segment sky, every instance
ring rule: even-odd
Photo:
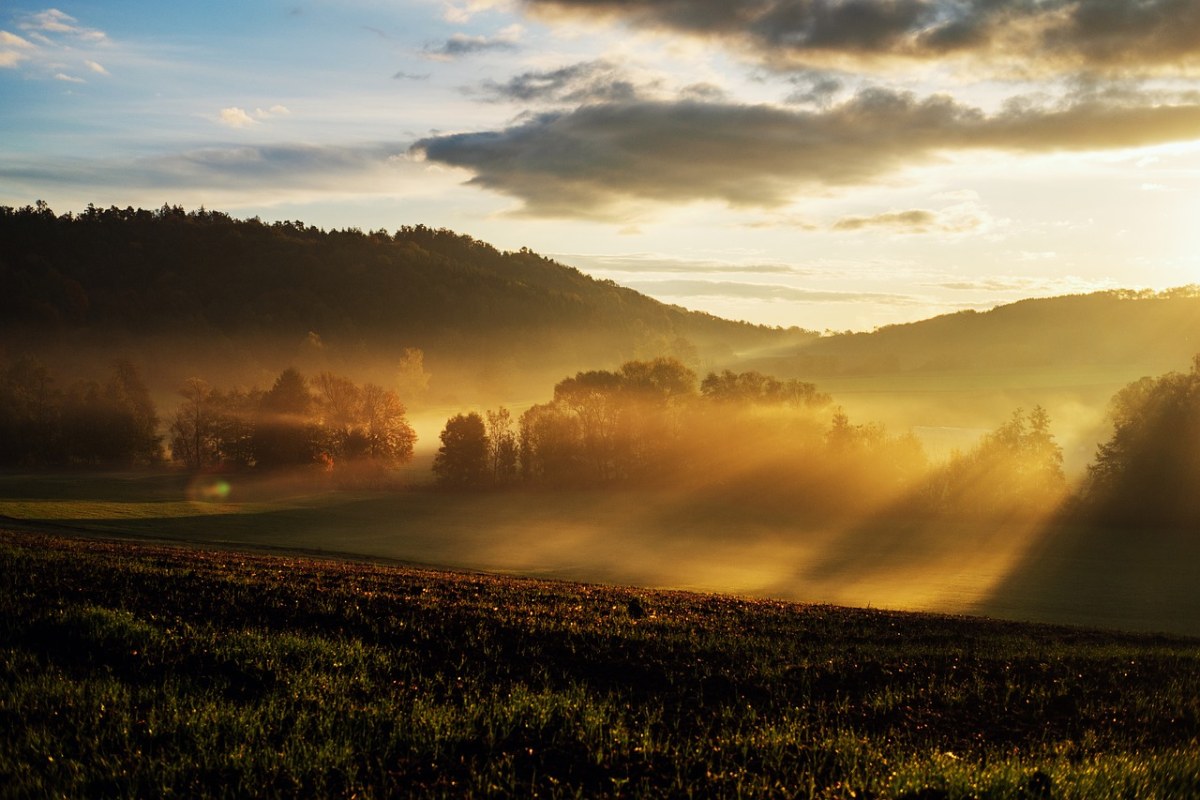
[[[823,330],[863,330],[1032,297],[1121,288],[1162,289],[1200,281],[1200,4],[1193,0],[400,0],[147,2],[99,0],[48,5],[0,1],[0,205],[23,206],[44,199],[59,214],[95,206],[210,208],[245,217],[374,230],[418,224],[449,228],[511,251],[524,247],[678,305],[763,324]]]

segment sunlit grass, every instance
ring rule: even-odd
[[[1200,786],[1200,645],[1196,640],[1111,634],[955,617],[939,617],[559,583],[17,534],[0,534],[0,796],[231,796],[858,797],[1033,798],[1104,798],[1193,796]]]

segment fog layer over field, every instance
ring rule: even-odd
[[[1159,458],[1139,427],[1185,430],[1187,420],[1161,421],[1172,392],[1183,397],[1200,377],[1178,373],[1132,385],[1117,396],[1108,425],[1119,433],[1103,445],[1086,475],[1065,476],[1056,422],[1041,406],[1012,410],[960,448],[936,457],[917,435],[856,418],[813,384],[733,371],[711,372],[702,381],[678,359],[660,358],[563,378],[538,404],[455,413],[436,434],[446,410],[429,405],[408,419],[393,390],[322,372],[310,377],[285,369],[269,389],[227,390],[191,382],[162,420],[175,462],[150,472],[11,474],[0,480],[0,515],[84,531],[368,556],[465,569],[645,586],[679,588],[837,604],[999,615],[1200,634],[1200,597],[1186,568],[1199,553],[1193,537],[1174,533],[1196,510],[1168,492],[1157,499],[1158,516],[1130,505],[1126,467],[1148,460],[1189,467],[1178,454]],[[126,365],[91,394],[70,389],[62,402],[77,415],[89,413],[88,396],[110,415],[137,392],[137,374]],[[969,410],[958,404],[944,409],[947,419],[962,420]],[[7,372],[10,393],[20,371]]]

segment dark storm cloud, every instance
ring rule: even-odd
[[[545,15],[563,14],[621,19],[636,27],[665,30],[723,41],[777,66],[826,63],[865,64],[891,59],[930,60],[963,55],[990,71],[1017,72],[1093,71],[1146,73],[1186,71],[1200,66],[1200,3],[1190,0],[741,0],[522,0],[527,9]]]
[[[993,116],[940,95],[922,99],[909,94],[873,89],[821,111],[684,101],[616,103],[581,107],[571,112],[538,114],[504,130],[427,137],[414,145],[414,152],[432,161],[473,171],[472,184],[521,199],[525,213],[538,216],[618,218],[622,202],[630,200],[665,202],[719,200],[734,206],[779,207],[804,189],[866,184],[908,166],[927,163],[946,153],[985,149],[1037,153],[1112,149],[1200,138],[1200,105],[1128,107],[1085,102],[1061,108],[1015,107]]]
[[[639,88],[614,65],[606,61],[598,60],[574,64],[547,71],[528,71],[501,83],[488,79],[467,92],[492,102],[559,103],[581,104],[599,102],[625,102],[635,100],[639,95]]]

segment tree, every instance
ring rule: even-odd
[[[814,384],[793,379],[782,381],[755,371],[735,373],[730,370],[725,370],[720,373],[710,372],[701,383],[701,392],[705,398],[722,403],[747,403],[785,405],[814,408],[828,405],[832,401],[829,395],[818,391]]]
[[[928,483],[929,499],[937,507],[962,513],[1017,515],[1040,514],[1057,506],[1065,496],[1066,482],[1062,467],[1062,451],[1051,433],[1049,414],[1038,405],[1028,415],[1021,409],[1015,410],[1009,420],[990,433],[984,435],[972,450],[954,455],[947,465],[933,475]]]
[[[488,443],[484,420],[478,413],[473,412],[467,415],[459,414],[449,419],[440,435],[442,444],[435,457],[433,468],[439,484],[456,488],[472,488],[486,485],[488,477]]]
[[[173,417],[169,428],[172,454],[175,459],[183,461],[189,469],[196,470],[218,462],[220,457],[220,427],[213,388],[202,379],[193,377],[188,379],[179,390],[183,402]]]
[[[1200,483],[1200,355],[1196,355],[1189,374],[1174,372],[1155,378],[1144,378],[1125,387],[1113,399],[1110,410],[1113,432],[1108,441],[1100,445],[1094,461],[1089,467],[1084,499],[1086,508],[1104,521],[1124,525],[1192,525],[1200,520],[1200,493],[1195,489]]]
[[[0,461],[8,465],[44,465],[56,460],[60,430],[61,398],[53,386],[54,380],[45,366],[30,357],[22,357],[0,372]]]
[[[388,467],[411,460],[416,435],[405,417],[406,410],[396,393],[373,384],[358,387],[350,379],[323,372],[313,381],[324,445],[328,454],[341,461],[373,461],[377,466]]]
[[[519,431],[519,455],[521,476],[527,480],[542,480],[558,483],[572,483],[581,481],[583,477],[580,423],[577,417],[561,403],[553,402],[532,406],[521,415]]]
[[[518,445],[516,435],[513,431],[511,414],[506,408],[501,407],[494,411],[487,411],[487,432],[489,463],[492,482],[496,485],[505,485],[515,480],[517,476]]]
[[[313,400],[304,377],[295,368],[288,368],[281,373],[270,390],[264,394],[260,402],[253,437],[253,450],[256,463],[265,468],[296,466],[313,463],[317,452],[316,430],[311,417]]]
[[[365,452],[368,457],[389,465],[405,463],[411,460],[417,435],[406,419],[406,410],[396,392],[369,383],[364,385],[360,394],[359,415],[365,441]]]
[[[425,370],[424,359],[424,352],[418,348],[409,347],[404,350],[398,365],[397,374],[397,387],[404,397],[413,401],[423,396],[427,390],[432,376]]]
[[[68,461],[81,464],[103,466],[144,466],[157,462],[161,456],[161,438],[158,433],[158,419],[154,405],[136,367],[128,359],[114,362],[111,378],[103,386],[93,381],[77,381],[70,389],[64,402],[62,427]]]

